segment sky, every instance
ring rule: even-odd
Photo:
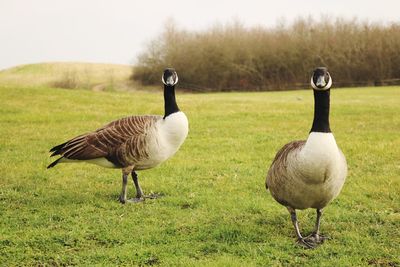
[[[146,44],[161,33],[165,24],[172,19],[178,27],[188,30],[204,30],[216,23],[227,23],[237,19],[246,26],[259,26],[272,27],[279,21],[284,20],[289,23],[300,16],[305,17],[311,16],[317,19],[326,16],[365,20],[385,23],[400,22],[400,0],[240,0],[170,0],[166,1],[156,0],[0,0],[0,70],[22,64],[62,61],[72,61],[127,64],[134,64],[136,56],[145,49]]]

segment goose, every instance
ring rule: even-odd
[[[66,142],[53,147],[50,151],[52,156],[61,155],[58,159],[51,163],[47,168],[51,168],[60,163],[86,162],[109,168],[117,168],[122,169],[122,190],[118,200],[122,203],[143,201],[147,196],[144,195],[138,181],[137,171],[153,168],[165,161],[176,153],[188,135],[188,120],[185,114],[179,108],[176,102],[175,93],[175,86],[178,82],[178,76],[176,72],[173,68],[166,68],[162,75],[162,81],[164,85],[164,116],[156,115],[150,115],[132,116],[113,121],[95,131],[87,133],[77,136]],[[136,197],[133,199],[127,199],[127,182],[129,174],[131,174],[136,191]]]
[[[293,141],[283,146],[277,153],[268,171],[266,179],[266,187],[277,202],[286,207],[290,214],[297,238],[297,242],[302,246],[306,248],[314,248],[324,242],[328,237],[320,234],[320,223],[323,209],[339,194],[347,176],[347,165],[345,157],[342,152],[338,147],[330,128],[329,120],[330,100],[330,90],[332,83],[332,79],[326,67],[318,67],[313,72],[311,79],[311,85],[313,89],[314,97],[314,117],[312,126],[307,140]],[[316,209],[317,216],[314,230],[309,236],[303,237],[300,232],[295,210],[301,210],[311,208]]]

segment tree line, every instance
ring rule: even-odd
[[[318,66],[327,66],[337,87],[394,84],[400,81],[400,23],[387,24],[363,22],[357,20],[331,19],[317,21],[313,19],[300,18],[291,24],[281,23],[272,28],[262,27],[246,27],[238,21],[223,25],[215,25],[203,31],[189,31],[179,28],[173,24],[168,24],[160,35],[147,44],[144,51],[138,56],[131,78],[145,85],[160,84],[160,74],[166,66],[172,66],[177,70],[181,87],[191,90],[208,91],[284,90],[308,87],[311,71]]]

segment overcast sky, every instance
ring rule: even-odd
[[[170,0],[166,1],[156,0],[0,0],[0,69],[22,64],[55,61],[78,61],[132,64],[137,54],[142,51],[148,41],[155,37],[161,32],[166,21],[173,18],[177,25],[188,30],[203,29],[212,25],[217,22],[224,23],[237,19],[247,26],[260,25],[270,27],[283,18],[289,22],[298,17],[312,15],[315,19],[324,16],[365,19],[382,22],[400,21],[400,0],[394,0],[240,0]]]

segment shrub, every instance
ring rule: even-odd
[[[188,89],[204,91],[245,90],[279,90],[308,87],[310,72],[319,65],[328,67],[334,79],[336,86],[378,85],[396,81],[400,76],[400,23],[385,24],[362,22],[357,20],[329,19],[317,21],[311,18],[299,18],[294,23],[287,25],[283,23],[273,28],[260,27],[244,27],[239,21],[224,25],[216,25],[204,31],[191,32],[178,28],[171,24],[167,25],[163,33],[148,44],[143,53],[139,55],[133,72],[132,79],[147,85],[160,83],[160,72],[167,66],[173,66],[179,74],[181,85]]]

